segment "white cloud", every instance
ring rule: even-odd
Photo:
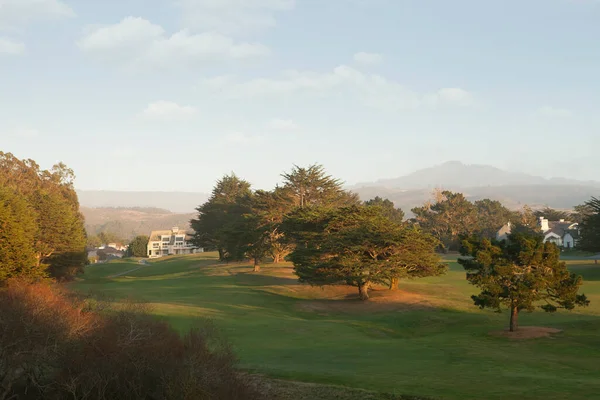
[[[0,37],[0,55],[20,55],[25,53],[25,44],[18,42],[5,38]]]
[[[42,20],[66,17],[74,17],[75,13],[68,5],[61,1],[57,0],[0,0],[0,29],[7,30],[19,30],[24,25]]]
[[[574,114],[571,110],[559,108],[557,108],[549,106],[543,106],[545,107],[540,107],[537,111],[538,114],[544,116],[551,117],[568,118],[574,116]]]
[[[405,87],[401,84],[376,74],[366,74],[354,68],[342,65],[327,73],[320,73],[309,71],[287,71],[279,78],[259,78],[243,82],[236,82],[233,78],[205,80],[204,85],[219,93],[225,98],[234,99],[250,98],[270,96],[280,96],[307,93],[326,95],[340,93],[346,96],[353,96],[368,106],[392,111],[428,107],[432,108],[451,105],[458,106],[466,106],[474,104],[473,96],[464,89],[456,88],[445,88],[433,93],[418,93]]]
[[[171,120],[180,120],[189,118],[197,114],[197,109],[191,106],[182,106],[176,103],[167,101],[160,101],[149,104],[146,108],[140,115],[142,117],[148,119]]]
[[[382,55],[377,53],[373,53],[359,52],[354,55],[354,61],[360,64],[365,65],[377,65],[382,63],[383,61],[383,57]]]
[[[279,131],[294,131],[298,129],[298,125],[293,121],[292,120],[280,119],[274,119],[269,122],[268,127],[271,129]]]
[[[289,10],[295,7],[295,0],[180,0],[176,3],[181,7],[183,16],[183,24],[188,28],[219,32],[225,34],[234,35],[262,30],[276,26],[275,13]]]
[[[270,52],[267,47],[261,44],[243,42],[237,43],[231,38],[215,32],[209,32],[198,34],[191,34],[186,31],[179,31],[169,36],[162,27],[142,18],[127,17],[118,24],[90,29],[78,43],[79,47],[84,51],[107,60],[116,62],[133,69],[151,67],[167,68],[181,66],[187,64],[197,64],[222,59],[241,59],[266,55]]]
[[[251,135],[241,132],[234,132],[225,136],[225,142],[228,144],[251,144],[255,143],[260,142],[264,139],[263,136],[257,135]]]
[[[468,106],[473,104],[473,96],[468,92],[462,89],[458,88],[443,88],[436,93],[432,95],[427,95],[424,101],[432,106],[436,106],[446,104],[451,104],[464,106]]]

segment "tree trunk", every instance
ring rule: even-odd
[[[274,258],[273,263],[275,263],[276,264],[281,262],[280,254],[276,253],[278,254],[275,254],[273,258]]]
[[[258,259],[255,258],[254,261],[254,267],[253,272],[260,272],[260,267]]]
[[[369,299],[368,288],[369,290],[370,283],[368,282],[364,283],[360,283],[358,287],[359,291],[359,295],[360,299],[364,301]]]
[[[394,291],[398,289],[399,282],[399,278],[397,277],[392,277],[390,280],[390,284],[389,289],[393,291]]]
[[[219,261],[224,261],[224,250],[220,248],[218,248],[219,257]]]
[[[513,332],[517,331],[518,327],[518,309],[515,305],[511,308],[510,325],[510,329],[509,327],[510,332]]]

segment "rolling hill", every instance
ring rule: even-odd
[[[85,218],[86,231],[90,234],[97,234],[103,231],[113,233],[127,241],[138,235],[148,235],[152,230],[167,229],[176,226],[182,229],[190,229],[189,221],[198,215],[194,213],[174,213],[168,210],[156,208],[141,208],[137,207],[129,208],[125,207],[113,208],[108,207],[100,208],[81,207],[80,209]]]

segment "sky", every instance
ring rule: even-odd
[[[396,177],[451,160],[488,165],[542,176],[597,180],[600,160],[595,154],[600,143],[600,0],[55,0],[0,0],[0,151],[36,160],[44,169],[61,160],[76,171],[78,189],[208,192],[220,176],[233,172],[262,189],[272,188],[293,165],[323,164],[329,173],[349,184]]]

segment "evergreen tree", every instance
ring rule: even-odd
[[[147,248],[149,240],[149,237],[145,235],[139,235],[134,238],[129,245],[127,249],[127,255],[131,257],[147,257]]]
[[[381,213],[385,216],[391,221],[395,223],[402,223],[404,219],[405,214],[400,208],[396,208],[393,202],[388,199],[384,199],[378,196],[370,200],[364,202],[364,205],[371,207],[379,207],[382,209]]]
[[[198,218],[192,220],[191,225],[195,232],[193,242],[200,247],[218,250],[221,262],[240,258],[239,246],[236,241],[238,237],[232,237],[231,232],[235,230],[241,216],[250,212],[251,200],[252,193],[250,183],[233,175],[226,175],[217,182],[208,201],[197,208]]]
[[[445,268],[434,251],[437,241],[412,227],[391,223],[379,207],[350,206],[338,208],[315,207],[299,208],[287,218],[284,224],[285,233],[295,240],[297,245],[290,257],[300,281],[316,285],[346,284],[357,287],[362,301],[369,298],[368,289],[375,284],[390,284],[394,279],[441,274]]]
[[[590,304],[585,295],[577,293],[583,281],[581,277],[568,271],[565,263],[560,261],[560,249],[550,242],[544,243],[542,237],[525,233],[512,233],[507,241],[497,241],[473,236],[463,240],[459,262],[467,272],[467,281],[481,289],[480,294],[471,296],[475,305],[481,308],[490,308],[500,311],[504,306],[510,310],[510,331],[516,331],[518,327],[518,316],[521,311],[533,311],[538,303],[544,302],[541,308],[548,312],[553,312],[560,308],[570,310],[577,306],[585,306]]]
[[[303,167],[294,166],[290,172],[282,174],[285,192],[292,201],[295,206],[303,208],[310,206],[322,206],[337,207],[350,205],[359,203],[358,195],[344,190],[342,182],[327,174],[323,166],[315,164],[305,168]]]
[[[36,225],[32,210],[23,197],[17,194],[11,189],[0,185],[0,284],[9,278],[22,277],[33,279],[47,276],[46,267],[37,265],[34,245],[34,238],[36,231]]]
[[[581,228],[580,232],[581,236],[577,247],[585,251],[596,252],[600,252],[600,199],[593,197],[590,201],[586,202],[584,206],[580,207],[582,214],[580,228]]]

